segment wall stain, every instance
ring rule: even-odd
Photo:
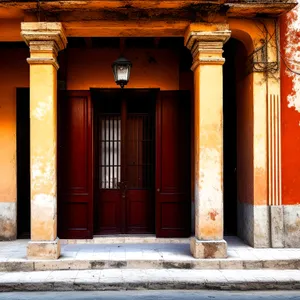
[[[216,216],[220,214],[215,210],[212,211],[208,213],[208,214],[211,220],[215,221],[216,220]]]

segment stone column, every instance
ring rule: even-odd
[[[221,31],[195,31],[191,25],[185,35],[185,45],[192,51],[193,61],[192,69],[194,73],[194,99],[195,103],[194,107],[195,119],[194,128],[195,182],[195,236],[191,241],[191,252],[195,258],[221,258],[227,256],[227,245],[223,238],[223,108],[223,77],[222,66],[225,60],[222,56],[223,50],[223,44],[230,38],[230,32],[225,24]]]
[[[58,68],[57,57],[58,52],[66,47],[67,40],[61,23],[33,22],[35,23],[21,23],[21,33],[23,38],[30,48],[30,56],[27,60],[30,66],[30,157],[31,179],[31,240],[28,245],[27,250],[27,257],[30,259],[57,259],[60,255],[60,244],[57,235],[57,70]]]

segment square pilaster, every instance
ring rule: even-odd
[[[38,258],[55,259],[59,257],[60,253],[59,241],[57,237],[57,102],[57,70],[58,68],[57,57],[58,52],[66,47],[67,40],[61,23],[52,23],[43,22],[39,23],[21,23],[21,33],[30,50],[30,56],[27,60],[30,66],[30,150],[31,188],[31,240],[28,245],[27,252],[28,258]]]
[[[223,239],[223,75],[222,66],[225,60],[222,56],[224,43],[230,38],[230,31],[223,26],[223,30],[211,31],[195,31],[191,26],[187,31],[185,37],[185,45],[190,49],[193,56],[193,62],[192,69],[194,73],[194,93],[195,105],[194,110],[195,114],[194,118],[195,172],[195,237],[191,241],[191,251],[195,258],[215,258],[227,256],[227,247],[226,243]]]

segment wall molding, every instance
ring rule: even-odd
[[[268,94],[267,97],[268,136],[268,205],[277,206],[282,204],[282,185],[281,162],[281,116],[280,99],[279,95],[273,94]]]

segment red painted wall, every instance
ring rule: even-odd
[[[293,11],[281,17],[280,24],[281,34],[280,38],[281,42],[281,105],[282,139],[282,201],[284,205],[293,204],[300,204],[300,109],[300,90],[297,94],[297,81],[300,76],[289,71],[285,65],[286,64],[294,70],[300,71],[296,64],[291,61],[293,60],[297,60],[297,53],[300,49],[300,29],[298,25],[297,26],[300,10],[299,8],[295,8]]]

